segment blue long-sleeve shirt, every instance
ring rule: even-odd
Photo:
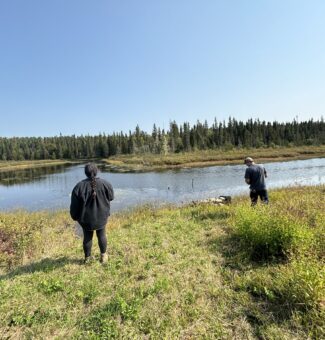
[[[248,167],[247,168],[245,174],[245,179],[249,181],[248,182],[250,185],[250,189],[253,190],[265,190],[266,188],[265,179],[266,175],[266,171],[264,167],[260,165],[256,164],[253,164]]]

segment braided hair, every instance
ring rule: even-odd
[[[85,173],[87,177],[91,179],[92,196],[94,200],[95,196],[96,198],[96,187],[97,185],[96,180],[96,176],[98,172],[98,170],[97,166],[93,163],[88,163],[85,167]]]

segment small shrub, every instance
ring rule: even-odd
[[[235,230],[235,235],[240,238],[242,243],[251,257],[256,260],[284,257],[285,258],[294,252],[302,251],[307,247],[312,245],[313,235],[305,224],[301,224],[297,220],[277,211],[268,206],[258,206],[254,208],[246,206],[236,208],[233,222]]]
[[[57,249],[53,246],[49,247],[47,243],[57,239],[57,233],[64,233],[69,236],[64,238],[65,242],[70,242],[72,233],[68,230],[73,224],[69,215],[65,212],[58,212],[54,214],[46,212],[13,211],[4,213],[0,212],[0,267],[3,267],[7,270],[26,263],[32,259],[44,254],[55,253]],[[57,244],[59,249],[62,245],[61,240]],[[44,242],[45,238],[48,242]]]
[[[47,279],[49,280],[44,280],[40,282],[39,286],[39,290],[45,294],[50,295],[57,292],[65,290],[64,289],[64,283],[57,279]]]

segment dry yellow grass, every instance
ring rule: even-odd
[[[3,171],[13,171],[17,170],[34,168],[39,167],[44,167],[61,165],[72,164],[77,162],[66,160],[33,160],[31,161],[0,161],[0,172]]]
[[[155,155],[151,154],[141,155],[123,155],[115,156],[105,160],[109,168],[113,171],[148,171],[169,169],[176,168],[197,167],[218,165],[237,164],[241,164],[248,155],[254,158],[259,162],[285,161],[292,160],[313,158],[320,157],[325,157],[325,145],[323,146],[310,146],[283,148],[270,148],[248,149],[216,150],[204,150],[192,152],[163,155]]]

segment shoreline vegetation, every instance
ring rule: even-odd
[[[95,261],[87,266],[82,264],[82,241],[75,232],[75,223],[71,220],[67,211],[55,212],[0,212],[0,338],[73,338],[106,339],[137,338],[195,339],[200,338],[239,339],[320,339],[325,337],[325,238],[325,185],[270,190],[270,205],[251,208],[248,197],[236,197],[230,205],[219,206],[207,203],[160,207],[144,206],[112,215],[108,223],[109,263],[101,266],[96,242],[93,242]]]
[[[242,164],[245,157],[249,156],[255,158],[257,163],[297,160],[301,160],[320,157],[321,158],[325,157],[325,145],[319,146],[284,147],[268,148],[247,148],[224,150],[220,149],[214,150],[203,150],[191,152],[178,153],[163,155],[143,154],[145,155],[123,155],[113,156],[103,161],[106,163],[106,170],[114,172],[136,172],[161,171],[171,169],[191,168],[198,167],[216,166]]]
[[[258,163],[297,160],[301,160],[313,158],[321,158],[325,157],[325,145],[319,146],[284,147],[268,148],[245,148],[226,150],[222,149],[212,150],[204,150],[163,155],[145,154],[123,155],[113,156],[107,159],[96,158],[91,160],[100,164],[104,164],[106,170],[113,172],[137,172],[160,171],[174,169],[201,167],[209,166],[242,164],[244,158],[248,155],[256,159]],[[12,171],[45,167],[79,164],[90,160],[66,160],[36,160],[14,161],[0,161],[0,172]]]
[[[234,148],[229,150],[223,149],[205,150],[177,153],[168,153],[167,155],[147,154],[139,154],[121,155],[113,156],[107,159],[98,158],[74,160],[75,159],[49,160],[51,159],[41,160],[7,161],[0,161],[0,172],[14,171],[44,167],[79,164],[91,160],[105,166],[105,170],[113,172],[138,172],[161,171],[172,169],[188,168],[242,164],[244,158],[248,156],[255,158],[258,163],[309,159],[312,158],[325,157],[325,145],[320,146],[283,147],[265,148]]]
[[[44,167],[58,166],[65,165],[69,165],[76,164],[80,163],[80,161],[68,160],[52,160],[46,159],[48,160],[35,160],[13,161],[0,161],[0,172],[12,171],[30,169]]]

